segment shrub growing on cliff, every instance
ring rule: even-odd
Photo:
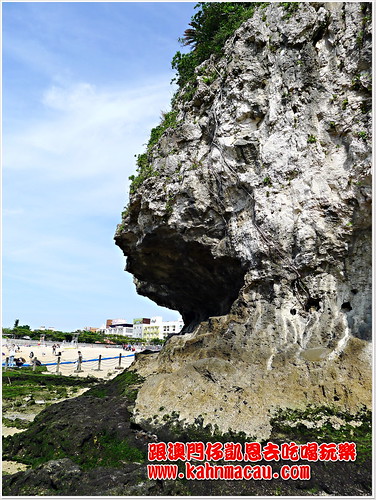
[[[138,188],[147,178],[152,176],[154,172],[150,163],[148,159],[148,153],[142,153],[137,156],[137,162],[136,160],[137,168],[137,175],[132,175],[128,177],[131,182],[130,189],[130,193],[132,194],[136,192]]]
[[[162,114],[162,120],[160,124],[152,129],[148,143],[146,152],[138,155],[137,158],[137,175],[132,175],[128,178],[131,182],[130,189],[130,193],[133,194],[137,191],[138,187],[148,178],[156,174],[153,168],[149,159],[149,155],[152,149],[157,143],[165,131],[169,128],[176,128],[178,124],[177,119],[177,111],[173,110]]]
[[[256,8],[268,5],[268,3],[250,2],[200,2],[194,7],[200,10],[191,18],[190,28],[186,30],[183,37],[179,39],[182,45],[191,45],[193,48],[191,52],[184,54],[178,51],[172,59],[172,68],[176,70],[177,74],[175,80],[180,88],[194,79],[194,72],[196,67],[213,54],[219,57],[226,41],[242,23],[253,15]]]
[[[156,127],[151,130],[150,138],[147,147],[149,151],[158,141],[164,132],[169,128],[175,128],[178,124],[177,119],[176,121],[177,115],[177,111],[171,111],[166,113],[162,113],[162,120],[160,124]]]

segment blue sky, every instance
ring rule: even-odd
[[[175,52],[181,49],[177,40],[188,26],[195,3],[176,2],[166,3],[141,2],[109,3],[3,3],[2,7],[3,55],[3,242],[3,326],[12,327],[16,318],[33,328],[53,326],[60,330],[69,331],[86,326],[100,326],[109,318],[124,318],[130,321],[135,317],[161,315],[168,320],[178,318],[178,313],[157,306],[149,300],[136,294],[131,274],[124,272],[125,258],[112,239],[128,199],[129,176],[135,171],[135,155],[143,151],[152,127],[159,123],[161,112],[168,110],[174,88],[169,84],[174,75],[170,63]]]

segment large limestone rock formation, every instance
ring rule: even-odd
[[[227,41],[220,61],[208,60],[196,69],[198,85],[193,98],[186,100],[183,90],[176,104],[178,124],[165,132],[151,154],[152,175],[131,195],[129,208],[116,234],[116,242],[128,257],[127,270],[133,273],[138,291],[160,304],[180,311],[185,321],[184,334],[170,338],[159,355],[137,362],[134,368],[147,378],[136,400],[135,421],[163,422],[163,415],[176,412],[182,422],[191,423],[198,415],[224,432],[230,428],[260,439],[270,435],[270,416],[279,408],[305,408],[308,404],[334,405],[353,413],[371,401],[371,185],[370,174],[371,150],[371,52],[370,3],[301,3],[295,11],[274,3],[258,11]]]

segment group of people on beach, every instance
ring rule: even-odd
[[[8,350],[9,354],[6,358],[5,361],[6,366],[12,367],[15,366],[19,367],[23,366],[26,362],[26,359],[21,356],[16,357],[16,354],[21,351],[20,346],[13,344],[10,346],[8,346]],[[30,363],[41,364],[39,360],[38,361],[36,357],[34,357],[34,353],[31,351],[29,355],[30,361]]]
[[[130,344],[123,344],[123,350],[130,351],[134,352],[136,350],[135,347],[134,347]]]

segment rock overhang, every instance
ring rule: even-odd
[[[139,239],[131,236],[126,231],[125,236],[118,236],[115,241],[123,250],[127,258],[126,270],[135,276],[138,293],[147,296],[158,304],[162,306],[177,310],[181,313],[185,324],[183,332],[190,332],[201,322],[212,316],[224,315],[228,313],[243,284],[247,266],[238,258],[228,255],[214,255],[210,247],[199,241],[184,238],[181,234],[172,231],[165,226],[161,226]]]

